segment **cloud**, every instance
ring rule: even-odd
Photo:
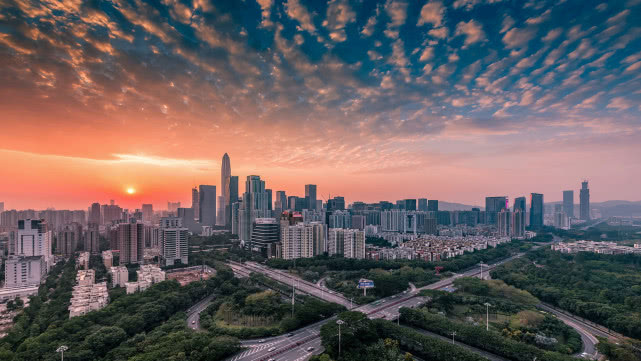
[[[479,42],[485,41],[485,34],[480,24],[473,20],[468,21],[470,22],[459,22],[456,27],[455,35],[465,35],[465,39],[464,43],[466,46],[474,43]]]
[[[445,12],[445,8],[442,3],[443,2],[430,0],[422,7],[418,21],[416,26],[421,26],[427,24],[432,24],[436,28],[442,26],[443,19]]]
[[[333,0],[328,5],[326,19],[323,24],[330,32],[330,38],[335,41],[341,42],[346,40],[345,27],[347,23],[355,22],[356,14],[345,0]]]
[[[535,32],[533,29],[527,28],[512,28],[511,30],[507,31],[503,37],[503,41],[508,48],[522,48],[527,47],[528,42],[534,38]]]
[[[632,107],[633,105],[629,100],[623,97],[613,97],[607,106],[607,108],[614,109],[621,111],[622,110],[626,110]]]
[[[557,28],[549,31],[546,36],[542,38],[542,41],[547,42],[551,42],[555,40],[562,34],[563,30],[561,28]]]
[[[428,61],[433,58],[434,54],[434,49],[430,47],[425,47],[420,56],[419,61],[424,62]]]
[[[314,34],[316,33],[316,28],[312,20],[312,17],[304,5],[301,4],[299,0],[288,0],[285,4],[285,9],[288,16],[292,19],[298,21],[302,29]]]
[[[393,0],[387,0],[384,7],[388,16],[390,17],[390,21],[388,27],[385,31],[386,36],[393,39],[398,38],[399,34],[399,27],[405,23],[407,16],[407,9],[408,5],[405,1]]]
[[[429,30],[428,33],[430,35],[437,38],[443,39],[447,38],[448,34],[448,28],[443,26],[444,27],[441,27]]]

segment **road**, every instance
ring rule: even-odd
[[[323,352],[320,336],[320,329],[326,322],[335,322],[336,317],[328,319],[295,331],[292,336],[283,335],[262,340],[255,340],[243,341],[242,345],[248,349],[231,357],[227,361],[266,361],[272,359],[295,361],[305,360],[314,354]],[[367,314],[369,318],[385,318],[389,320],[393,320],[398,318],[400,307],[416,307],[427,301],[427,297],[417,296],[420,291],[426,289],[440,289],[451,285],[457,278],[480,276],[482,270],[478,267],[420,288],[411,287],[403,293],[388,297],[353,309]],[[313,283],[305,281],[281,271],[275,270],[255,263],[243,264],[234,263],[230,265],[237,275],[246,276],[251,272],[259,272],[271,278],[287,284],[298,281],[300,286],[296,289],[328,301],[339,300],[341,304],[346,305],[347,298],[335,293],[330,293]],[[489,266],[483,266],[483,274],[502,264],[524,255],[524,253],[520,253]],[[314,347],[311,352],[306,350],[310,347]]]
[[[187,323],[190,328],[194,330],[201,330],[199,321],[200,313],[205,310],[214,297],[214,295],[210,295],[205,298],[192,306],[187,311]]]

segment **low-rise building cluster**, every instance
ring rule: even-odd
[[[139,270],[137,270],[137,282],[125,282],[126,293],[129,294],[145,290],[153,284],[167,280],[165,272],[158,267],[154,265],[141,265]]]
[[[77,260],[76,267],[79,269],[89,270],[89,263],[90,253],[88,252],[81,252]]]
[[[95,270],[78,270],[76,277],[76,286],[74,286],[72,293],[71,303],[68,309],[70,313],[69,316],[70,318],[86,314],[91,311],[98,310],[104,307],[108,304],[109,299],[106,282],[95,283]]]
[[[632,247],[619,245],[615,242],[599,242],[582,240],[580,241],[554,244],[551,246],[552,250],[558,251],[564,253],[592,252],[593,253],[617,255],[618,254],[629,254],[633,253],[637,254],[641,254],[641,245]]]
[[[402,243],[396,248],[367,247],[367,257],[373,259],[385,260],[402,259],[419,259],[427,261],[436,261],[461,255],[467,252],[473,252],[491,247],[495,247],[503,243],[511,242],[511,237],[477,236],[425,236],[413,240],[409,240]]]

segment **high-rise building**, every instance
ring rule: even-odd
[[[117,245],[120,252],[120,264],[137,263],[141,263],[143,262],[145,239],[144,241],[145,231],[145,225],[133,219],[126,223],[119,223],[117,230]]]
[[[428,200],[428,209],[426,210],[433,212],[438,212],[439,209],[438,204],[438,200]]]
[[[345,201],[344,197],[338,196],[327,201],[327,210],[328,214],[336,210],[345,210]]]
[[[268,210],[273,210],[273,202],[272,189],[265,189],[265,191],[267,194],[267,202]]]
[[[406,199],[404,200],[403,201],[404,205],[404,209],[410,211],[416,211],[417,207],[417,200],[415,199]]]
[[[570,218],[574,218],[574,192],[571,190],[565,190],[567,191],[563,191],[563,212]]]
[[[486,216],[486,220],[487,224],[497,224],[497,219],[498,213],[502,210],[508,208],[507,201],[508,203],[508,198],[505,196],[497,196],[493,197],[486,197],[486,204],[485,208]]]
[[[90,208],[89,211],[88,219],[88,223],[98,224],[98,225],[102,223],[101,220],[101,207],[99,203],[93,203]]]
[[[181,218],[182,220],[183,227],[185,227],[192,233],[197,234],[201,234],[202,229],[201,225],[195,220],[193,208],[179,208],[177,211],[177,217]]]
[[[184,265],[188,265],[188,229],[183,226],[182,218],[177,217],[162,217],[160,223],[160,240],[162,252],[162,257],[166,266],[174,265],[178,260]]]
[[[4,202],[0,202],[0,213],[4,212]]]
[[[97,225],[90,225],[85,232],[84,243],[84,250],[93,254],[100,254],[99,239],[100,241],[99,234],[99,230]]]
[[[517,209],[512,212],[510,231],[511,229],[511,236],[515,238],[523,238],[525,235],[525,210]]]
[[[308,209],[316,209],[317,191],[317,186],[313,184],[309,184],[305,185],[305,201],[306,203],[305,208]]]
[[[512,213],[507,208],[502,210],[498,213],[497,220],[497,225],[498,235],[504,237],[513,235],[511,229],[512,223]]]
[[[251,242],[249,247],[251,251],[260,253],[263,257],[268,258],[276,257],[277,253],[277,245],[279,241],[279,222],[274,218],[255,218],[254,220],[251,238]]]
[[[34,286],[39,285],[45,277],[47,272],[47,266],[43,256],[28,256],[24,257],[12,255],[5,261],[5,282],[4,287],[8,288]]]
[[[200,212],[199,199],[199,194],[198,190],[195,186],[192,190],[192,207],[191,207],[194,211],[194,218],[198,223],[200,220],[200,215],[199,210]]]
[[[227,210],[227,206],[231,204],[230,201],[230,189],[231,171],[230,158],[226,152],[223,156],[221,166],[221,203],[218,208],[222,211],[218,213],[218,220],[217,224],[221,225],[225,225],[227,218],[226,214]]]
[[[365,235],[364,231],[349,229],[328,229],[328,255],[342,255],[346,258],[353,258],[360,259],[365,258]]]
[[[516,212],[517,210],[521,210],[522,212],[526,212],[526,197],[516,197],[514,201],[513,211]]]
[[[296,223],[298,224],[284,226],[281,230],[281,238],[282,258],[286,259],[307,258],[314,256],[313,231],[313,227],[307,225],[303,223]]]
[[[419,198],[418,201],[418,210],[421,211],[427,211],[428,209],[428,200],[424,198]]]
[[[590,220],[590,197],[588,185],[588,181],[584,179],[580,192],[580,220]]]
[[[276,193],[275,200],[275,204],[274,208],[279,214],[288,209],[287,199],[286,192],[284,191],[277,191]]]
[[[238,213],[239,225],[238,234],[241,241],[247,242],[251,241],[254,222],[255,218],[270,218],[272,214],[268,207],[268,194],[265,189],[265,181],[261,180],[259,175],[251,175],[246,177],[245,191]]]
[[[71,225],[66,225],[62,230],[58,232],[56,239],[56,253],[61,255],[65,257],[71,257],[76,250],[80,237],[81,227],[75,227]]]
[[[16,242],[15,252],[18,256],[27,257],[43,257],[47,273],[53,264],[52,247],[53,235],[47,223],[41,220],[24,219],[18,221],[18,228]]]
[[[225,213],[226,221],[226,228],[231,229],[232,225],[232,212],[233,204],[239,202],[238,176],[230,176],[229,187],[229,200],[226,205],[226,215]]]
[[[168,202],[168,212],[173,214],[176,215],[177,211],[177,209],[181,207],[181,202]]]
[[[543,205],[544,203],[543,198],[543,194],[531,193],[530,212],[530,226],[534,228],[539,228],[543,226],[544,210]]]
[[[203,226],[214,226],[216,223],[216,186],[210,185],[200,185],[198,190],[199,198],[199,206],[200,224]]]
[[[151,204],[142,204],[142,209],[143,221],[146,222],[152,222],[153,220],[153,205]]]

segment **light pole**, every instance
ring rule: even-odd
[[[452,341],[453,345],[455,343],[454,336],[456,335],[456,331],[454,331],[450,334],[452,334]]]
[[[480,278],[482,281],[483,277],[483,264],[484,263],[480,262]]]
[[[61,360],[64,361],[64,352],[68,350],[68,347],[64,345],[60,345],[56,350],[56,352],[61,353]]]
[[[486,331],[489,331],[489,307],[492,305],[486,302],[486,303],[483,304],[486,305]]]
[[[351,297],[350,300],[350,311],[353,307],[353,297]]]
[[[344,322],[344,321],[340,320],[340,319],[335,322],[338,324],[339,330],[338,334],[339,338],[338,353],[338,358],[340,358],[341,350],[341,325],[345,323]]]

